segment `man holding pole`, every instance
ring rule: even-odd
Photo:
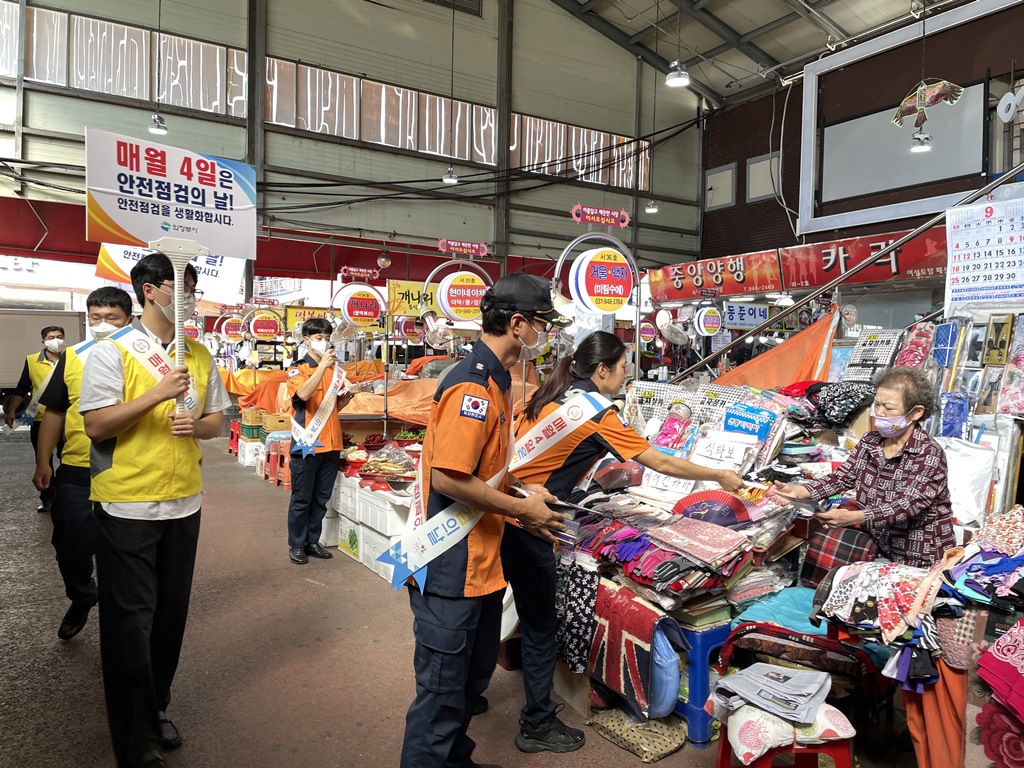
[[[201,450],[197,441],[220,436],[223,428],[222,413],[231,403],[207,348],[186,338],[185,365],[176,367],[169,353],[183,328],[176,327],[174,302],[175,272],[170,259],[160,252],[143,257],[131,272],[132,285],[143,310],[138,327],[122,328],[97,345],[85,364],[80,405],[86,433],[92,441],[91,464],[99,602],[101,657],[109,726],[119,768],[163,768],[160,750],[177,748],[183,742],[176,728],[165,716],[186,625],[199,530],[202,493]],[[196,270],[189,264],[184,276],[184,305],[177,314],[182,319],[192,316],[196,297]],[[175,398],[184,398],[185,409],[175,410]]]

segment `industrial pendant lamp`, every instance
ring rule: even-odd
[[[159,107],[160,93],[161,95],[162,53],[163,49],[162,40],[162,0],[158,0],[158,19],[156,63],[156,92],[154,97],[154,101],[156,105],[156,111],[151,117],[151,121],[148,127],[149,134],[164,136],[168,134],[168,128],[164,119],[160,113]]]
[[[671,70],[666,74],[665,83],[666,86],[672,88],[688,87],[690,84],[690,76],[684,64],[678,59],[671,63]]]
[[[657,202],[653,199],[648,201],[648,202],[645,208],[645,213],[653,215],[658,213],[659,209]]]
[[[451,157],[455,157],[455,147],[453,131],[455,122],[454,89],[455,42],[456,11],[454,3],[452,3],[451,45],[450,80],[449,111],[449,153]],[[446,172],[442,178],[442,182],[446,185],[456,185],[459,181],[451,162]]]
[[[928,133],[920,129],[912,135],[912,145],[910,151],[913,153],[929,152],[932,148],[931,142],[933,137]]]

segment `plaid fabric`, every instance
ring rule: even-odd
[[[849,528],[835,528],[816,531],[809,541],[800,579],[801,586],[816,588],[832,569],[857,562],[873,560],[879,554],[879,549],[873,538],[867,533]]]

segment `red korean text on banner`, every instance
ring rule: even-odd
[[[578,223],[605,226],[613,226],[623,228],[629,225],[630,217],[627,211],[578,204],[571,209],[572,218]]]
[[[357,327],[367,327],[375,324],[380,316],[381,312],[381,302],[374,292],[364,289],[351,292],[343,297],[342,314],[347,321]]]
[[[447,239],[442,239],[438,241],[438,250],[442,252],[457,255],[484,257],[488,255],[489,251],[487,244]]]
[[[689,262],[648,271],[652,299],[657,302],[673,301],[768,292],[782,290],[782,283],[777,252],[773,249],[723,258]]]

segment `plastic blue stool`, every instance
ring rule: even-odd
[[[687,720],[687,738],[696,748],[704,749],[710,746],[712,717],[703,711],[703,707],[709,695],[710,669],[711,658],[715,651],[723,646],[731,631],[730,623],[704,631],[694,631],[683,628],[682,633],[691,648],[688,654],[688,701],[678,701],[673,711]]]

